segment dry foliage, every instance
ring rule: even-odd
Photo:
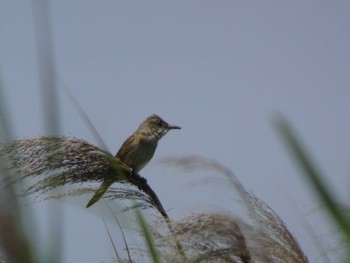
[[[20,185],[20,194],[26,196],[36,194],[44,199],[78,195],[95,192],[97,188],[82,186],[84,182],[99,182],[112,176],[117,183],[106,191],[104,197],[111,200],[118,199],[132,200],[133,206],[126,209],[137,207],[149,210],[154,207],[163,217],[161,221],[164,227],[156,220],[150,223],[156,246],[163,262],[178,263],[241,262],[281,262],[304,263],[308,261],[298,243],[279,216],[264,202],[246,191],[232,172],[215,161],[193,156],[167,159],[164,164],[183,169],[187,171],[196,170],[213,171],[224,176],[238,193],[247,212],[249,220],[239,219],[231,214],[217,213],[211,214],[205,213],[193,214],[179,220],[170,220],[157,197],[146,181],[137,175],[119,176],[115,169],[111,160],[125,173],[130,172],[125,168],[109,153],[80,139],[63,137],[39,137],[37,138],[18,140],[5,143],[0,146],[0,154],[6,176],[4,181],[7,186]],[[64,185],[78,185],[76,189],[57,192],[48,191]],[[29,185],[20,183],[27,178],[31,179]],[[139,253],[148,253],[143,249],[137,249]],[[130,260],[120,260],[116,262],[130,262]]]

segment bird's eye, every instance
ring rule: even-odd
[[[167,127],[168,125],[168,124],[164,122],[160,122],[159,125],[163,127]]]

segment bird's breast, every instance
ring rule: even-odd
[[[134,150],[130,152],[128,157],[129,163],[130,161],[129,167],[131,167],[135,173],[137,173],[144,168],[147,164],[152,158],[154,154],[157,147],[157,143],[146,143],[140,142],[135,148]]]

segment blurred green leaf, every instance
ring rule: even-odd
[[[144,218],[139,209],[136,209],[135,213],[137,218],[138,223],[141,228],[141,230],[143,233],[145,238],[146,244],[150,253],[152,259],[154,263],[160,263],[160,261],[159,254],[154,243],[154,241],[151,233]]]
[[[284,117],[280,116],[276,122],[277,128],[283,139],[296,161],[298,165],[304,173],[306,178],[314,189],[318,196],[322,199],[325,204],[326,208],[333,220],[340,229],[348,242],[350,243],[350,224],[349,217],[343,213],[338,205],[339,202],[335,196],[334,191],[333,193],[328,189],[326,185],[322,180],[323,177],[320,171],[312,161],[310,155],[306,151],[300,140],[293,129],[291,125]]]

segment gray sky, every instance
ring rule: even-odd
[[[311,262],[315,262],[319,257],[303,224],[307,219],[327,249],[340,248],[331,237],[336,232],[327,227],[317,199],[306,185],[273,127],[273,119],[276,113],[282,113],[291,120],[326,175],[330,186],[345,200],[349,199],[349,184],[350,128],[348,117],[350,110],[350,2],[345,1],[97,1],[60,0],[52,1],[51,12],[56,70],[75,96],[113,154],[126,137],[134,131],[142,120],[152,113],[157,113],[171,123],[183,126],[183,130],[170,132],[160,143],[153,162],[141,172],[159,196],[172,217],[178,218],[194,211],[229,209],[232,203],[232,190],[223,187],[207,185],[196,187],[189,184],[201,176],[181,175],[177,170],[156,166],[156,159],[162,156],[196,154],[217,160],[234,171],[246,188],[267,202],[283,219],[300,242]],[[45,134],[38,76],[32,6],[30,1],[1,1],[0,6],[0,71],[15,137],[27,137]],[[113,257],[113,251],[99,214],[83,209],[89,195],[73,205],[65,201],[64,262],[99,262]],[[79,137],[96,144],[89,130],[65,95],[60,91],[61,134]],[[45,228],[46,209],[53,201],[34,205],[38,228]]]

